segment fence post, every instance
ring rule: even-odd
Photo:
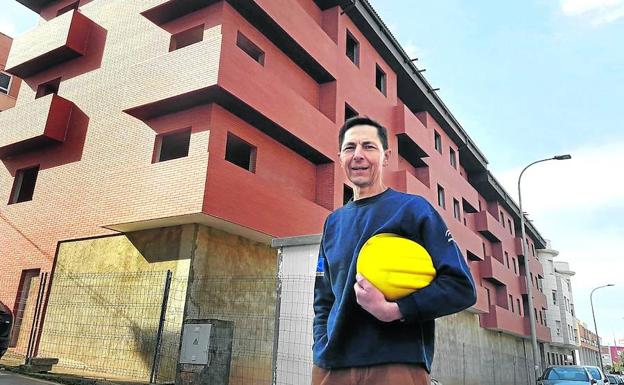
[[[152,368],[150,376],[150,383],[155,383],[156,377],[158,373],[158,369],[160,358],[160,346],[161,348],[163,330],[166,317],[166,312],[170,287],[172,276],[171,270],[167,270],[161,307],[160,317],[153,359],[152,364]]]
[[[273,350],[272,355],[272,373],[271,384],[274,385],[276,384],[277,376],[277,364],[279,341],[279,333],[280,319],[281,305],[282,283],[282,271],[283,255],[282,246],[278,250],[277,272],[276,283],[276,298],[274,322]]]
[[[30,332],[26,355],[25,364],[30,364],[31,359],[34,354],[34,346],[36,339],[37,334],[39,327],[39,320],[40,310],[47,280],[48,274],[46,271],[45,273],[41,273],[40,278],[38,292],[36,300],[35,307],[33,314],[33,318]]]

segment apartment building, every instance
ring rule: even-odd
[[[580,342],[580,346],[578,356],[578,360],[579,364],[583,365],[600,366],[600,359],[598,347],[598,336],[588,328],[586,323],[577,319],[576,322],[578,333],[578,339]]]
[[[577,364],[577,354],[580,344],[574,311],[574,304],[572,291],[571,278],[576,274],[570,268],[567,262],[553,260],[560,252],[551,248],[549,240],[545,249],[538,250],[538,257],[544,269],[543,289],[548,299],[548,308],[545,313],[551,334],[551,342],[545,346],[545,360],[548,365]]]
[[[0,299],[24,315],[36,296],[35,284],[41,272],[52,272],[38,338],[38,351],[79,362],[92,353],[55,349],[60,337],[49,331],[59,314],[77,313],[52,300],[65,290],[57,283],[80,274],[172,271],[174,277],[188,279],[177,304],[185,310],[184,318],[206,318],[215,311],[200,304],[207,289],[193,279],[276,274],[276,251],[270,247],[271,239],[320,233],[325,216],[348,200],[351,193],[338,164],[337,131],[345,119],[358,114],[370,116],[388,127],[391,156],[385,183],[392,188],[424,196],[436,206],[468,261],[478,289],[478,302],[470,309],[483,329],[502,333],[520,350],[530,333],[526,273],[522,262],[528,257],[539,341],[550,342],[548,302],[542,281],[545,276],[537,254],[548,245],[535,227],[527,222],[526,256],[522,250],[519,209],[488,169],[488,161],[367,1],[309,0],[144,0],[17,0],[43,18],[38,27],[16,38],[6,64],[6,73],[23,78],[16,107],[0,113],[0,234],[3,284]],[[264,314],[275,307],[272,291],[246,310]],[[223,290],[218,314],[231,314],[231,303],[241,292]],[[271,363],[263,355],[255,365],[264,368]],[[127,372],[141,378],[149,367]],[[179,338],[180,323],[168,331]],[[15,333],[27,334],[27,324]]]

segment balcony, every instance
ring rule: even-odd
[[[480,315],[481,326],[488,329],[513,334],[522,337],[531,333],[527,333],[525,327],[525,318],[504,308],[492,304],[489,309],[489,313]]]
[[[540,308],[547,308],[547,300],[545,294],[543,293],[534,285],[532,288],[532,292],[534,301],[534,307],[539,309]],[[524,275],[519,278],[519,283],[520,293],[523,295],[528,295],[527,283]]]
[[[39,13],[44,8],[51,4],[56,2],[56,0],[17,0],[18,3],[20,3],[34,12]]]
[[[22,35],[14,40],[13,45],[6,64],[6,71],[22,78],[26,78],[47,69],[76,58],[86,55],[90,39],[90,35],[96,24],[84,15],[77,11],[72,11],[57,17]]]
[[[54,94],[50,94],[34,101],[0,113],[0,129],[2,133],[0,137],[0,158],[3,158],[40,148],[51,144],[64,142],[68,131],[71,113],[76,106],[71,102]]]
[[[328,163],[335,155],[337,144],[334,125],[320,110],[279,78],[284,74],[274,73],[251,58],[231,41],[223,43],[220,25],[204,31],[202,41],[171,52],[134,66],[130,70],[131,81],[126,85],[125,112],[144,121],[204,104],[217,103],[315,164]],[[147,81],[151,85],[146,92]],[[240,79],[248,79],[243,83]]]
[[[426,185],[418,178],[407,170],[400,170],[392,173],[392,177],[393,185],[398,190],[407,192],[411,194],[419,195],[424,197],[430,202],[434,202],[434,196],[432,190]],[[428,179],[428,171],[426,174],[427,181]]]
[[[536,333],[538,341],[547,342],[551,342],[551,333],[549,328],[540,324],[536,321]],[[528,317],[524,317],[523,323],[525,335],[531,335],[530,328],[530,322]]]
[[[478,314],[483,314],[488,312],[488,304],[487,293],[483,287],[476,285],[477,297],[477,302],[467,310],[470,312]]]
[[[507,233],[500,223],[486,210],[473,214],[474,222],[475,226],[475,230],[479,232],[491,242],[501,242],[504,238]]]
[[[517,280],[517,276],[509,270],[500,262],[492,256],[486,255],[484,262],[481,263],[481,274],[483,278],[493,281],[498,284],[503,285],[513,285],[516,280]]]

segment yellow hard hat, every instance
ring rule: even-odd
[[[357,261],[356,270],[382,292],[387,299],[392,301],[400,298],[430,284],[437,274],[429,253],[418,243],[391,233],[380,233],[367,240],[360,250]]]

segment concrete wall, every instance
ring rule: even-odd
[[[64,242],[60,244],[44,324],[39,351],[39,356],[58,357],[60,366],[74,368],[89,372],[109,374],[144,379],[149,378],[161,309],[166,270],[171,270],[173,274],[171,293],[185,292],[194,235],[193,224],[175,227],[147,230],[115,236]],[[167,323],[164,330],[163,345],[178,344],[182,318],[179,309],[183,308],[185,295],[174,295],[169,298]],[[173,378],[178,349],[175,354],[166,354],[161,365],[162,378]]]
[[[272,372],[272,359],[275,311],[276,265],[276,250],[264,244],[259,243],[212,228],[197,225],[196,246],[190,272],[185,315],[185,319],[216,319],[234,322],[234,332],[230,373],[230,385],[249,385],[270,383]]]

